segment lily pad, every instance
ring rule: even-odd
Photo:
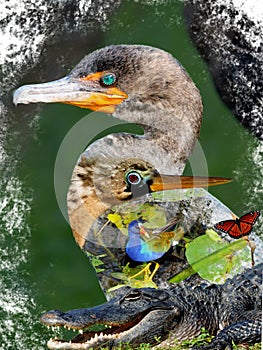
[[[186,254],[187,260],[195,272],[197,272],[201,277],[214,283],[224,283],[226,279],[233,276],[242,271],[244,262],[248,263],[251,259],[250,251],[245,240],[241,239],[231,243],[223,241],[213,230],[209,230],[205,235],[198,237],[186,245]]]

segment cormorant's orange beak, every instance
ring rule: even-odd
[[[100,83],[100,79],[105,72],[99,72],[80,78],[75,78],[70,76],[70,75],[64,78],[50,82],[39,84],[26,85],[21,87],[15,91],[13,101],[15,105],[20,104],[36,103],[38,102],[51,103],[56,102],[75,105],[82,108],[87,108],[95,111],[99,111],[107,113],[112,113],[115,111],[115,107],[128,97],[127,94],[116,87],[103,87]]]
[[[151,192],[155,192],[159,191],[179,189],[196,188],[202,188],[224,184],[232,181],[233,180],[228,178],[214,177],[192,176],[163,175],[159,175],[152,178],[152,182],[149,186]]]

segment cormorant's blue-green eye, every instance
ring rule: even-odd
[[[103,76],[102,76],[101,80],[102,84],[106,86],[110,86],[114,84],[116,80],[116,78],[115,74],[111,73],[107,73]]]

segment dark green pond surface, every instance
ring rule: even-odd
[[[28,142],[24,142],[21,154],[23,166],[18,173],[25,181],[34,198],[29,223],[32,233],[26,236],[28,250],[26,263],[18,282],[30,291],[36,306],[31,306],[28,311],[36,321],[43,311],[55,308],[64,310],[82,307],[88,307],[102,302],[104,297],[99,287],[96,276],[87,259],[76,244],[68,224],[61,212],[56,199],[54,184],[54,165],[59,148],[64,138],[76,122],[87,115],[88,111],[65,105],[54,104],[42,106],[35,116],[28,120],[24,119],[18,127],[21,132],[21,124],[33,124],[33,130]],[[248,150],[253,150],[255,141],[238,123],[221,101],[215,89],[205,65],[189,40],[182,15],[182,1],[177,1],[164,5],[145,5],[132,1],[124,1],[122,6],[111,18],[106,30],[95,39],[94,49],[111,44],[124,43],[132,43],[152,45],[169,51],[182,63],[200,90],[203,98],[204,110],[203,124],[199,142],[205,154],[210,176],[218,176],[233,177],[235,181],[229,185],[212,188],[210,192],[219,198],[237,214],[241,215],[250,209],[261,209],[256,196],[254,203],[255,207],[248,208],[251,198],[250,191],[245,188],[244,182],[252,173],[253,162]],[[90,127],[87,131],[87,143],[98,134],[97,130],[98,124],[103,132],[109,116],[96,119],[92,113],[90,120]],[[26,333],[24,337],[30,337],[30,349],[39,349],[51,335],[39,325],[32,328],[36,332],[43,332],[43,340]],[[198,168],[198,155],[191,160],[191,164]],[[191,169],[188,164],[184,173],[191,174]],[[77,159],[72,159],[72,168]],[[66,192],[68,183],[63,184]],[[112,124],[117,122],[112,117]],[[19,348],[15,344],[13,349]]]

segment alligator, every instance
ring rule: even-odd
[[[159,289],[149,288],[142,288],[138,289],[127,287],[120,288],[114,298],[101,305],[88,308],[77,309],[66,312],[54,310],[45,313],[41,318],[41,322],[47,326],[56,327],[63,327],[74,330],[78,330],[80,334],[70,341],[65,341],[51,338],[48,344],[49,349],[97,349],[104,347],[111,349],[129,343],[133,348],[142,343],[147,343],[157,347],[170,348],[176,339],[180,342],[187,339],[191,339],[199,335],[204,327],[210,334],[215,336],[210,343],[198,348],[207,350],[211,349],[222,350],[226,348],[231,349],[233,344],[249,343],[253,344],[259,342],[261,338],[262,292],[262,274],[263,262],[228,280],[223,285],[213,284],[203,280],[201,284],[197,284],[193,276],[178,284],[168,284]],[[104,325],[104,329],[99,334],[89,329],[93,325]]]

